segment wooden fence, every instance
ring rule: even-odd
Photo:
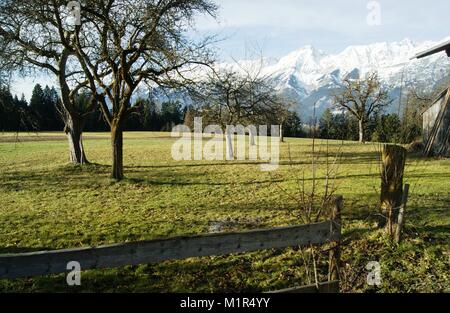
[[[277,249],[300,246],[321,245],[327,243],[334,243],[330,253],[329,282],[317,285],[278,291],[287,293],[300,292],[339,292],[338,280],[340,254],[339,249],[339,243],[341,239],[340,212],[342,205],[343,197],[336,197],[331,220],[321,223],[289,227],[233,233],[213,234],[188,237],[181,237],[166,239],[103,246],[92,248],[71,249],[4,255],[0,255],[0,279],[10,279],[63,273],[67,272],[67,263],[74,261],[79,262],[82,270],[115,268],[123,266],[156,263],[164,261],[186,259],[186,258],[212,256],[259,251],[267,249]]]

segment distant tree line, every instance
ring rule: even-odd
[[[386,109],[394,102],[389,96],[389,90],[380,83],[377,71],[356,79],[350,78],[344,79],[343,88],[333,95],[333,103],[334,111],[327,109],[319,121],[319,136],[323,138],[347,140],[358,140],[362,143],[369,141],[388,143],[399,143],[404,144],[411,143],[419,138],[422,133],[422,118],[421,113],[425,104],[417,96],[414,90],[409,90],[406,99],[406,103],[401,102],[404,98],[400,97],[399,113],[385,113]]]
[[[303,123],[298,113],[294,111],[288,111],[283,114],[285,115],[282,123],[283,125],[283,134],[285,137],[298,138],[303,138],[307,137],[306,127]],[[201,112],[191,106],[187,106],[185,110],[184,120],[184,124],[192,130],[194,129],[194,117],[204,117]],[[269,126],[268,131],[270,131],[270,125],[266,125]],[[206,121],[209,123],[210,121]]]
[[[183,124],[186,111],[185,107],[180,101],[168,101],[164,102],[160,105],[150,100],[141,98],[136,101],[135,106],[139,108],[135,114],[131,114],[126,123],[125,129],[131,131],[171,131],[174,126]]]
[[[379,113],[375,114],[368,119],[364,128],[365,136],[371,141],[375,142],[390,143],[409,144],[419,139],[422,134],[422,118],[419,111],[410,111],[401,118],[395,113]],[[330,109],[326,109],[319,121],[316,136],[323,139],[344,140],[356,141],[359,140],[359,120],[354,116],[346,112],[334,112]]]
[[[57,90],[53,87],[46,86],[43,88],[40,84],[36,84],[33,90],[29,104],[24,95],[19,99],[17,95],[13,95],[10,90],[6,85],[0,87],[0,131],[63,131],[65,125],[61,116],[60,103],[59,96]],[[186,110],[180,102],[176,101],[169,101],[159,104],[150,100],[140,98],[135,101],[136,107],[139,107],[139,112],[130,115],[127,120],[125,126],[125,130],[132,131],[170,131],[176,125],[183,124]],[[109,130],[108,126],[104,120],[102,113],[98,107],[86,119],[85,130],[92,132],[103,132]],[[84,107],[83,102],[90,102],[90,96],[81,94],[77,99],[79,107]]]
[[[23,95],[20,99],[16,96],[18,95],[13,96],[7,86],[0,86],[0,131],[21,131],[28,130],[37,129],[37,125],[35,123],[35,119],[34,114]]]
[[[6,85],[0,86],[0,131],[61,131],[65,128],[59,110],[60,102],[57,90],[53,87],[45,86],[44,88],[39,84],[35,84],[29,104],[24,96],[13,95]],[[422,121],[421,112],[425,102],[411,96],[408,101],[408,106],[404,111],[402,117],[394,113],[387,114],[378,112],[374,113],[368,120],[365,126],[365,132],[368,140],[376,142],[410,143],[418,139],[422,134]],[[130,115],[125,124],[125,131],[171,131],[175,125],[185,124],[193,129],[193,121],[195,116],[202,116],[200,112],[190,106],[185,106],[178,101],[169,101],[159,104],[149,99],[139,98],[135,101],[135,107],[139,108],[138,112]],[[327,109],[314,127],[303,123],[298,113],[291,111],[287,112],[283,120],[283,131],[285,137],[313,137],[336,140],[348,140],[355,141],[359,140],[359,121],[354,115],[344,111],[340,112]],[[85,130],[92,132],[104,132],[109,130],[101,111],[97,109],[89,115],[86,121]],[[89,101],[89,96],[79,95],[78,102]]]

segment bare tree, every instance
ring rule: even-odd
[[[145,84],[151,89],[160,86],[173,88],[183,86],[193,80],[188,77],[196,65],[204,65],[212,62],[212,58],[207,48],[208,39],[197,44],[187,39],[185,30],[192,25],[195,14],[200,13],[213,15],[217,7],[208,0],[141,0],[137,1],[117,0],[92,0],[81,3],[81,23],[75,27],[73,34],[75,51],[91,89],[98,100],[104,116],[111,129],[111,139],[113,163],[111,177],[118,180],[123,179],[123,133],[124,123],[131,114],[140,111],[138,106],[132,106],[132,95],[141,84]],[[103,73],[109,73],[106,77]]]
[[[84,125],[87,115],[95,109],[97,103],[95,89],[92,93],[93,97],[87,110],[80,110],[76,103],[77,93],[89,86],[84,74],[75,57],[74,42],[76,38],[73,34],[73,25],[68,18],[67,1],[61,0],[16,0],[12,1],[6,0],[0,2],[0,38],[2,42],[2,48],[0,52],[0,59],[11,68],[25,75],[38,71],[53,75],[58,80],[60,92],[62,113],[65,124],[65,132],[68,138],[70,159],[72,163],[79,164],[88,163],[83,146],[82,135]],[[101,77],[107,73],[101,73]]]
[[[380,111],[391,103],[388,91],[383,88],[376,72],[372,72],[364,79],[359,78],[357,79],[346,78],[343,82],[344,85],[342,90],[333,96],[333,103],[337,108],[346,110],[358,119],[359,123],[359,142],[364,143],[366,139],[365,132],[367,123],[373,114]]]
[[[281,124],[288,109],[287,104],[288,102],[283,99],[274,86],[269,76],[262,75],[259,68],[243,69],[239,71],[229,68],[223,68],[214,71],[209,75],[206,81],[201,83],[201,87],[197,92],[197,97],[195,97],[199,111],[204,119],[209,123],[214,123],[221,126],[222,130],[225,131],[228,125],[240,125],[244,126],[255,125],[264,125],[277,123]],[[230,134],[226,133],[228,157],[232,157],[233,149]],[[254,145],[254,130],[247,129],[250,135],[251,144]]]

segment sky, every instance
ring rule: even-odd
[[[449,0],[433,0],[429,1],[419,0],[300,0],[214,0],[219,5],[218,18],[197,17],[195,21],[196,30],[190,35],[198,39],[207,35],[216,35],[220,40],[215,46],[221,61],[251,58],[262,53],[265,57],[278,58],[309,44],[328,53],[336,53],[351,45],[369,44],[377,42],[398,41],[408,38],[414,41],[438,41],[450,35],[450,18],[448,18]],[[53,80],[45,76],[15,80],[12,92],[19,94],[24,93],[28,100],[31,95],[32,88],[36,82],[43,84],[54,84]]]
[[[433,0],[429,1],[407,0],[321,0],[221,0],[216,2],[220,5],[218,21],[208,18],[197,18],[198,35],[215,33],[225,40],[218,45],[221,57],[225,59],[241,59],[255,51],[262,51],[266,57],[279,58],[306,45],[310,45],[329,53],[339,52],[351,45],[367,44],[388,41],[398,41],[408,38],[418,42],[430,40],[437,41],[450,35],[450,20],[448,16],[449,4],[448,0]]]

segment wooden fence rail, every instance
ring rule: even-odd
[[[81,270],[114,268],[124,266],[156,263],[171,260],[178,260],[187,258],[212,256],[259,251],[269,249],[278,249],[292,247],[318,245],[333,243],[329,258],[329,281],[309,286],[298,287],[277,291],[275,293],[316,293],[339,292],[339,275],[341,228],[341,212],[343,201],[341,195],[334,198],[334,205],[331,212],[331,220],[321,223],[289,227],[231,233],[213,234],[138,242],[87,248],[0,255],[0,279],[11,279],[53,274],[65,273],[70,262],[77,261],[81,266]]]
[[[139,242],[88,248],[49,251],[4,255],[0,255],[0,278],[12,279],[17,278],[62,273],[67,272],[67,263],[75,261],[80,263],[82,270],[112,268],[130,265],[148,264],[171,260],[238,253],[250,252],[274,248],[283,248],[301,246],[317,245],[340,240],[340,229],[331,220],[323,223],[281,228],[234,233],[215,234]]]

